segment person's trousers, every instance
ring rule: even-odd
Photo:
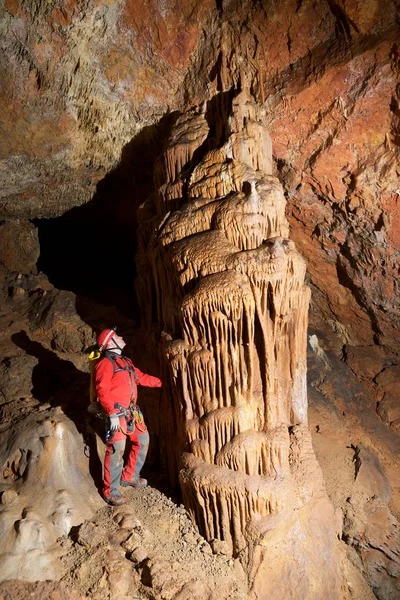
[[[120,495],[120,480],[127,481],[133,481],[140,477],[140,473],[143,466],[147,455],[149,444],[149,435],[147,431],[143,433],[134,433],[126,435],[122,431],[117,431],[115,435],[107,442],[104,463],[103,493],[107,497]],[[125,466],[124,465],[124,457],[127,440],[129,448]]]

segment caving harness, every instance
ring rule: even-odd
[[[132,377],[138,386],[139,379],[135,369],[131,361],[120,355],[106,351],[102,353],[98,350],[94,350],[89,354],[90,378],[90,401],[89,412],[98,417],[105,419],[105,437],[107,442],[112,437],[110,429],[110,421],[109,417],[98,401],[96,393],[95,382],[95,367],[98,361],[103,358],[109,359],[113,367],[113,378],[118,372],[127,371],[132,382]],[[118,411],[117,414],[120,420],[124,418],[126,422],[126,431],[120,424],[119,430],[126,435],[136,432],[142,433],[147,431],[142,411],[136,404],[136,398],[132,397],[130,406],[126,408],[119,404],[114,404],[114,408]],[[122,365],[117,363],[117,360],[122,361]]]

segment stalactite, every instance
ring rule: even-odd
[[[155,172],[155,186],[158,191],[157,198],[157,209],[159,214],[166,215],[168,211],[178,209],[182,203],[182,191],[183,181],[181,178],[182,169],[192,160],[194,152],[204,142],[209,132],[209,127],[205,118],[204,112],[201,108],[200,110],[193,110],[183,114],[179,117],[172,128],[165,152],[161,155],[159,159],[156,163]]]
[[[160,243],[165,247],[174,242],[177,242],[197,233],[201,233],[210,229],[213,215],[215,211],[215,205],[211,202],[206,202],[198,200],[193,200],[183,205],[180,210],[168,215],[168,219],[165,223],[160,234],[159,239]]]
[[[181,486],[185,504],[197,517],[204,524],[206,539],[225,539],[236,554],[245,547],[247,542],[245,535],[247,524],[255,518],[262,518],[284,509],[284,494],[278,494],[278,490],[282,483],[282,478],[268,479],[255,475],[251,476],[219,466],[206,464],[200,458],[185,453],[182,460],[184,468],[181,475]]]
[[[210,412],[202,418],[199,424],[199,438],[207,440],[210,450],[210,455],[212,458],[212,462],[214,462],[216,454],[234,437],[241,432],[255,427],[255,416],[253,410],[248,406],[240,407],[225,407]]]
[[[183,289],[186,289],[188,283],[193,280],[197,282],[200,276],[221,272],[228,258],[236,250],[219,231],[207,231],[207,232],[195,233],[190,237],[175,243],[170,246],[172,258],[171,262],[180,280],[179,282]],[[210,252],[204,255],[204,246],[210,247]]]
[[[265,115],[262,108],[249,98],[247,91],[243,91],[234,98],[231,114],[229,118],[229,126],[232,134],[230,139],[231,145],[232,158],[248,166],[255,171],[261,171],[267,175],[272,174],[272,143],[268,131],[263,124],[265,120]]]
[[[224,198],[232,192],[240,193],[242,184],[246,177],[247,169],[241,163],[231,160],[226,163],[226,155],[224,149],[216,149],[208,152],[202,162],[194,168],[189,181],[188,193],[190,198],[213,200],[219,198]]]
[[[288,460],[289,450],[289,435],[286,427],[282,427],[267,433],[248,430],[237,435],[228,442],[217,455],[215,463],[220,466],[224,466],[235,471],[240,471],[252,475],[257,475],[269,477],[276,477],[278,474],[287,473],[289,468]]]
[[[262,186],[258,186],[258,182],[249,177],[244,186],[248,190],[246,194],[238,193],[221,203],[215,214],[215,227],[222,230],[227,238],[238,248],[242,250],[250,250],[259,247],[266,240],[279,236],[288,236],[287,223],[284,215],[285,207],[285,201],[282,191],[276,186],[271,185],[268,192],[262,190]],[[273,202],[270,201],[273,195]]]
[[[207,412],[213,410],[218,407],[218,401],[215,374],[215,360],[212,352],[204,349],[190,353],[187,363],[188,367],[188,390],[192,403],[193,409],[193,413],[200,418]]]

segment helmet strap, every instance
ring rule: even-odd
[[[112,341],[113,342],[115,347],[118,349],[119,353],[122,353],[123,348],[121,348],[115,340],[113,335],[113,338],[110,340],[109,345]],[[114,349],[115,348],[110,348],[108,344],[107,349],[113,351]]]

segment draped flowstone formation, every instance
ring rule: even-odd
[[[283,598],[340,598],[339,563],[334,539],[339,527],[325,493],[321,474],[315,459],[307,426],[306,357],[306,332],[310,290],[304,283],[306,264],[288,237],[288,224],[285,217],[285,198],[279,181],[272,175],[272,143],[263,122],[263,109],[254,102],[247,91],[217,95],[211,102],[179,116],[172,127],[166,148],[156,164],[155,192],[140,208],[137,292],[147,328],[158,322],[162,336],[162,347],[169,374],[160,425],[171,480],[178,474],[185,503],[207,540],[224,540],[247,566],[251,590],[260,598],[271,598],[270,594],[280,592]]]

